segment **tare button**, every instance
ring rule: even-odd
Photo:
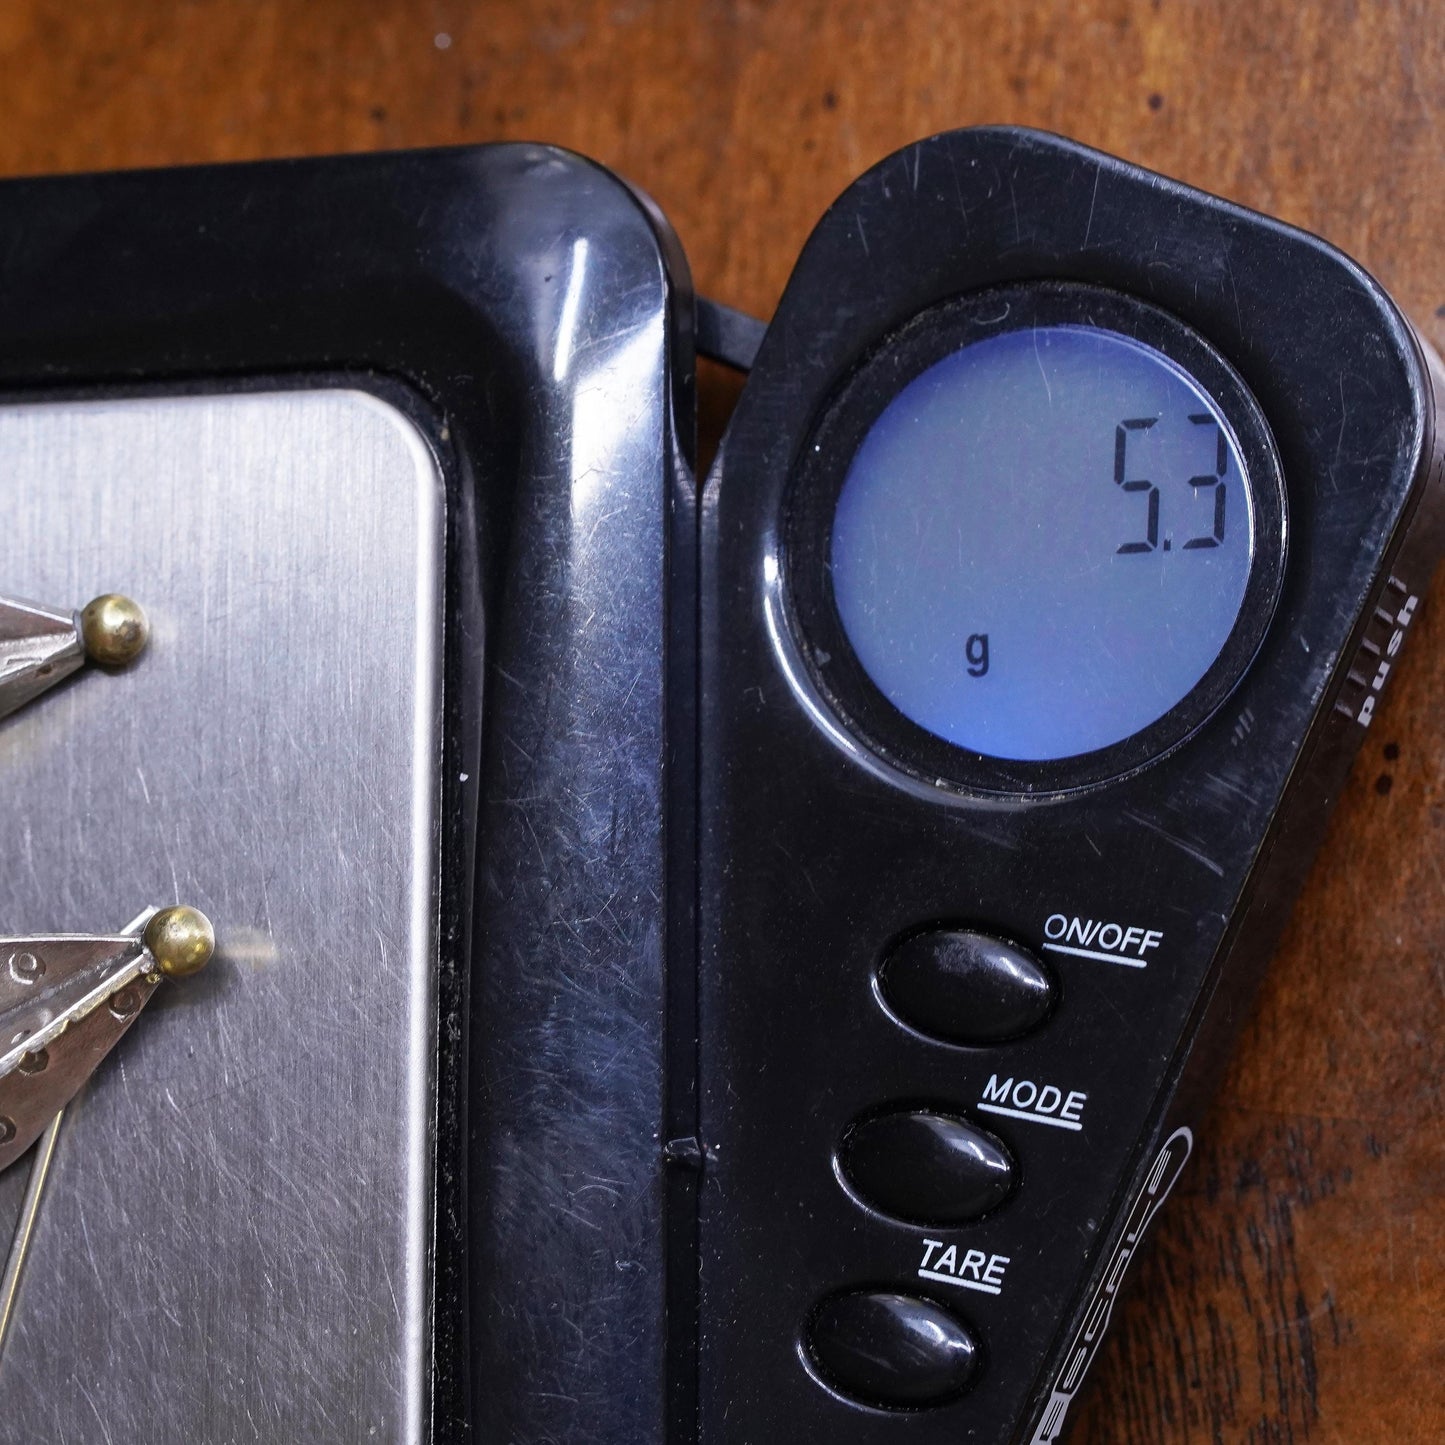
[[[970,1331],[947,1310],[930,1299],[889,1291],[861,1290],[835,1295],[818,1306],[805,1333],[808,1354],[818,1374],[839,1392],[868,1405],[914,1410],[943,1403],[962,1393],[972,1381],[979,1365],[980,1351]]]

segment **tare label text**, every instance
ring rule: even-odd
[[[925,1239],[923,1260],[917,1271],[919,1277],[996,1296],[1001,1294],[1010,1257],[970,1248],[961,1251],[957,1245],[944,1246],[944,1241]]]

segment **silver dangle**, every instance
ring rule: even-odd
[[[121,667],[135,660],[147,644],[149,629],[145,613],[136,602],[115,593],[93,599],[80,613],[64,612],[24,600],[0,597],[0,718],[7,716],[90,661],[106,667]]]
[[[182,977],[202,969],[215,950],[212,924],[195,908],[149,909],[120,934],[111,936],[59,935],[0,938],[0,1171],[16,1160],[65,1107],[139,1015],[163,977]]]
[[[184,977],[204,967],[214,953],[214,931],[206,916],[193,908],[147,909],[122,932],[114,936],[44,935],[0,938],[0,1171],[17,1161],[37,1139],[18,1224],[0,1273],[0,1355],[3,1350],[66,1106],[138,1016],[163,977]]]

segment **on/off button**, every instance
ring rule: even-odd
[[[910,936],[893,948],[879,969],[878,986],[884,1000],[896,1015],[919,1032],[964,1045],[988,1045],[1015,1039],[1034,1030],[1045,1020],[1054,1002],[1055,990],[1049,974],[1033,955],[1014,943],[974,929],[936,928]]]

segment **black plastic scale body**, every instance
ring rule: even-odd
[[[1435,404],[1424,352],[1384,294],[1315,239],[1060,140],[1012,130],[926,140],[863,177],[821,223],[769,330],[698,512],[692,467],[694,346],[741,358],[749,327],[695,301],[677,239],[647,202],[590,161],[533,145],[5,183],[0,211],[0,514],[12,539],[0,598],[105,555],[160,625],[139,669],[52,692],[5,720],[7,931],[93,926],[170,887],[215,903],[221,984],[166,1021],[148,1017],[69,1109],[37,1217],[17,1169],[0,1184],[0,1247],[25,1267],[0,1350],[0,1437],[181,1439],[356,1434],[485,1445],[1055,1440],[1142,1234],[1188,1158],[1210,1079],[1412,625],[1437,546]],[[1023,478],[1036,440],[1090,434],[1076,505],[1049,505],[1021,530],[1010,478],[979,518],[1021,551],[920,511],[900,570],[888,486],[949,483],[948,456],[909,427],[958,428],[949,384],[900,426],[894,402],[947,367],[1007,385],[973,417]],[[266,568],[339,515],[366,518],[404,488],[428,523],[320,571]],[[988,576],[950,639],[925,626],[890,650],[871,576],[892,567],[906,624],[913,567],[946,603],[953,578]],[[383,572],[417,630],[370,686],[345,664]],[[1015,709],[1002,750],[962,745],[988,696],[1025,700],[1030,646],[1044,699]],[[169,497],[173,560],[147,572],[117,529]],[[166,813],[121,738],[156,754],[151,779],[220,779]],[[1095,574],[1134,600],[1131,628],[1089,632]],[[180,680],[164,731],[137,700],[151,668]],[[1110,367],[1175,399],[1111,411]],[[358,424],[367,415],[409,442],[400,474]],[[367,750],[343,742],[384,714],[382,695],[407,717]],[[244,607],[195,605],[198,576],[222,578]],[[1157,644],[1165,617],[1179,641],[1127,666],[1130,631]],[[343,813],[313,782],[360,772]],[[394,807],[375,802],[381,768],[410,779]],[[93,921],[72,910],[82,880],[104,902]],[[82,786],[69,764],[124,756]],[[194,452],[196,407],[223,427]],[[338,922],[364,926],[360,945],[332,946]],[[306,634],[312,667],[278,642]],[[919,464],[874,466],[875,445]],[[106,1373],[122,1338],[132,1370]]]
[[[763,343],[702,501],[700,697],[701,1439],[709,1445],[1056,1440],[1139,1238],[1190,1154],[1214,1066],[1246,1007],[1340,784],[1410,628],[1435,559],[1439,469],[1430,365],[1408,325],[1369,277],[1317,239],[1068,142],[1019,130],[974,130],[939,136],[891,157],[846,191],[811,237]],[[1038,306],[1022,335],[1047,321],[1129,330],[1120,317],[1154,315],[1222,363],[1243,395],[1235,435],[1251,463],[1255,554],[1238,620],[1211,673],[1151,726],[1081,757],[1016,762],[954,744],[892,715],[849,650],[828,543],[841,481],[894,392],[1017,306]],[[1078,483],[1132,494],[1139,552],[1170,546],[1166,481],[1161,524],[1131,458],[1150,419],[1104,416],[1117,470]],[[1199,548],[1225,528],[1207,459],[1182,493]],[[990,656],[972,635],[954,660],[961,675]],[[1058,710],[1079,705],[1067,660],[1058,668]],[[1153,565],[1110,548],[1100,566]],[[1192,562],[1177,531],[1173,566]]]
[[[196,879],[217,920],[224,985],[171,1040],[135,1034],[167,1088],[136,1083],[134,1052],[94,1077],[92,1100],[125,1098],[124,1164],[108,1172],[94,1153],[105,1104],[70,1109],[0,1355],[0,1439],[658,1440],[665,1392],[664,1072],[665,828],[668,555],[693,551],[691,288],[679,246],[651,206],[595,163],[548,146],[504,146],[15,181],[0,185],[0,421],[37,406],[62,440],[144,409],[145,446],[103,455],[69,505],[52,479],[28,488],[6,452],[0,510],[10,537],[0,594],[26,591],[26,537],[75,534],[78,565],[89,566],[157,475],[219,506],[247,475],[258,499],[245,527],[167,519],[176,577],[120,555],[106,575],[142,594],[162,636],[152,657],[182,670],[183,717],[225,718],[224,739],[167,733],[148,772],[196,781],[169,821],[175,838],[224,838],[229,858]],[[67,879],[114,865],[113,907],[131,907],[157,861],[184,881],[199,849],[147,846],[139,819],[116,851],[99,825],[141,767],[106,765],[94,786],[56,787],[33,809],[22,802],[48,755],[114,758],[135,701],[117,685],[102,715],[68,731],[52,696],[6,721],[0,910],[11,933],[35,926],[21,881],[64,899],[49,927],[75,927]],[[411,440],[445,528],[432,561],[405,530],[382,536],[374,554],[347,552],[355,594],[296,569],[294,588],[243,580],[288,553],[292,495],[314,496],[336,442],[295,421],[339,395]],[[348,726],[398,705],[358,674],[328,693],[363,625],[349,599],[374,592],[378,558],[404,576],[410,555],[438,637],[436,699],[365,752],[347,751]],[[175,413],[242,401],[260,407],[241,474],[163,445]],[[257,780],[217,785],[252,742],[269,770],[302,756],[305,795],[268,812]],[[370,454],[357,458],[340,513],[394,516],[397,483]],[[202,688],[196,659],[242,657],[248,643],[271,651],[261,685]],[[16,1257],[23,1163],[0,1191],[0,1268]],[[186,606],[185,577],[235,574],[236,608]],[[355,770],[367,799],[350,823],[312,780]],[[395,765],[414,778],[417,814],[383,804],[374,780]],[[397,867],[416,871],[435,931],[411,925]],[[324,881],[329,860],[366,884],[354,905]],[[320,636],[315,667],[286,653],[291,626]],[[201,1014],[237,1048],[238,1069],[207,1048]],[[316,709],[301,726],[270,703],[270,687]],[[359,947],[336,944],[341,916],[367,920]],[[128,1371],[86,1337],[123,1338]],[[321,848],[298,842],[307,815],[328,832]],[[425,637],[395,648],[404,676]],[[40,467],[63,476],[64,446]]]

